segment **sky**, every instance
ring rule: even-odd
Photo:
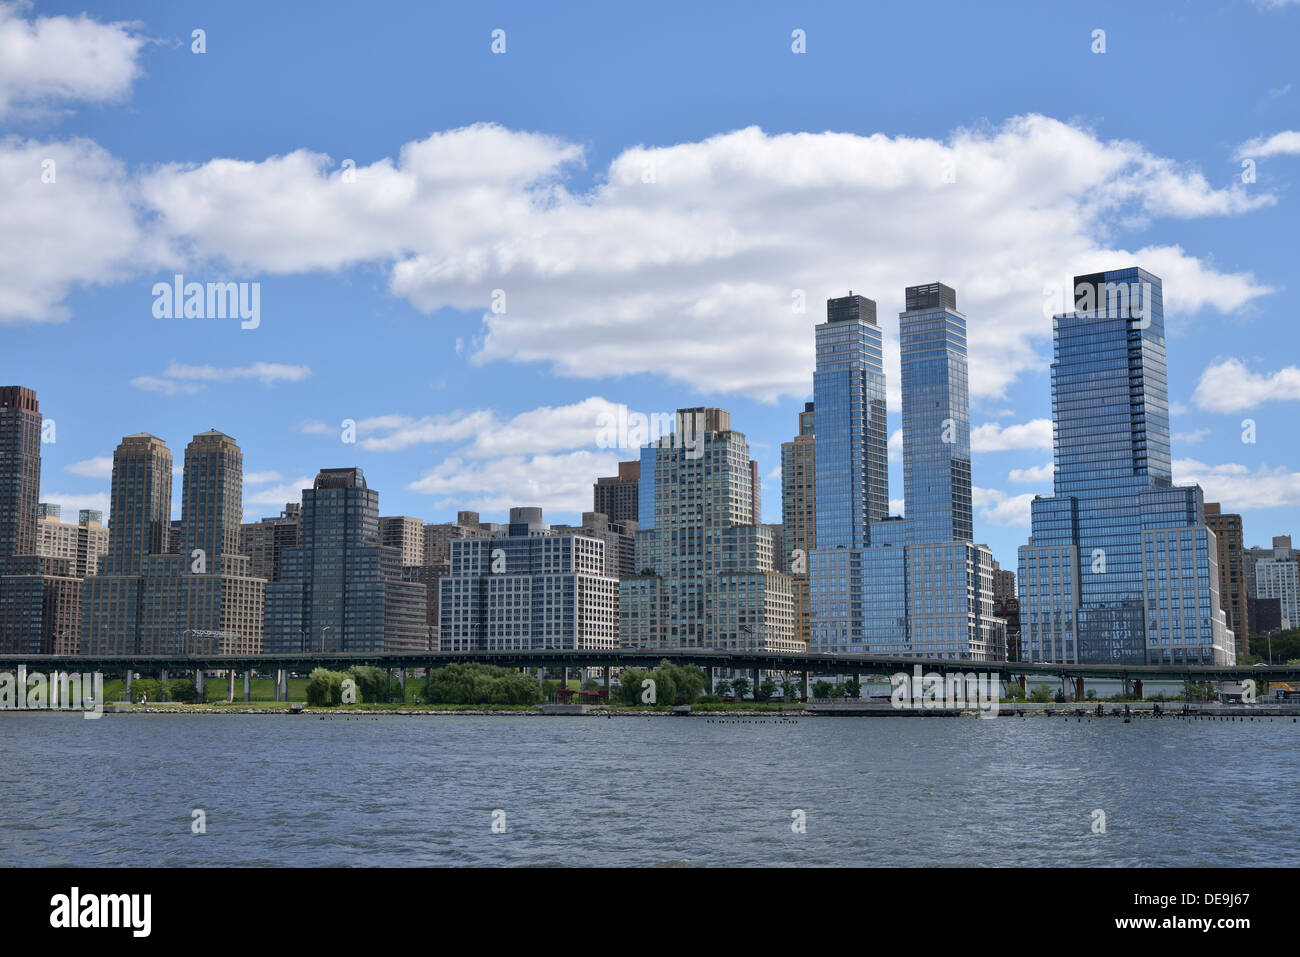
[[[1299,532],[1300,462],[1293,423],[1300,401],[1294,310],[1300,141],[1300,3],[1239,0],[1159,4],[775,3],[312,3],[24,3],[0,2],[0,382],[33,387],[48,421],[40,500],[107,510],[113,450],[123,436],[145,430],[166,440],[175,456],[177,517],[184,446],[211,427],[234,436],[244,452],[246,520],[277,514],[322,467],[362,466],[384,513],[446,522],[463,508],[500,522],[511,505],[539,505],[557,523],[591,508],[591,483],[637,453],[607,427],[620,406],[646,416],[704,404],[729,408],[763,475],[763,521],[780,522],[780,452],[812,390],[814,331],[829,298],[853,291],[876,300],[886,342],[894,512],[903,511],[896,323],[906,286],[939,281],[954,287],[969,328],[975,534],[1008,567],[1028,535],[1030,499],[1051,492],[1051,324],[1076,274],[1139,265],[1163,278],[1175,477],[1243,515],[1248,545]],[[207,316],[207,283],[243,283],[245,317]],[[202,316],[165,301],[176,276],[203,286]]]

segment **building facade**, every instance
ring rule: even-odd
[[[1236,641],[1236,651],[1239,656],[1249,654],[1249,637],[1252,633],[1251,629],[1245,565],[1245,554],[1242,515],[1222,512],[1220,503],[1205,503],[1206,523],[1216,538],[1220,602],[1227,617],[1227,626],[1233,630]]]
[[[1276,600],[1278,604],[1278,628],[1284,630],[1300,627],[1300,565],[1291,546],[1291,536],[1276,536],[1273,540],[1273,557],[1259,560],[1256,564],[1255,573],[1257,597],[1264,600]]]
[[[509,525],[503,534],[452,542],[449,572],[441,579],[439,646],[442,651],[557,650],[613,649],[618,643],[618,578],[607,574],[605,542],[585,534],[555,530],[542,521],[541,508],[511,508]]]
[[[368,487],[360,468],[321,469],[310,489],[303,489],[299,525],[299,545],[282,556],[282,580],[267,587],[266,651],[281,653],[308,651],[393,652],[427,650],[429,642],[426,589],[420,582],[404,580],[401,550],[381,544],[378,492]]]
[[[805,642],[810,640],[810,618],[808,564],[810,554],[816,547],[816,520],[814,402],[808,402],[798,417],[798,431],[793,440],[782,444],[781,451],[782,486],[782,527],[781,570],[791,577],[795,615],[796,637]]]
[[[74,577],[83,578],[96,574],[100,557],[106,553],[108,548],[108,530],[102,525],[101,512],[81,509],[77,525],[61,522],[61,508],[57,505],[42,503],[38,534],[38,554],[48,557],[71,560]]]
[[[593,511],[607,516],[611,522],[619,524],[639,521],[639,503],[638,486],[640,475],[640,460],[618,463],[618,475],[610,477],[599,477],[593,487]]]
[[[720,409],[679,409],[676,432],[660,437],[642,450],[640,524],[636,539],[636,575],[620,582],[619,631],[621,647],[662,649],[693,648],[804,651],[807,646],[795,636],[791,578],[778,570],[770,528],[757,524],[754,478],[744,434],[731,430],[729,413]],[[681,439],[683,433],[694,437],[690,444]]]
[[[263,650],[264,579],[252,577],[249,557],[238,552],[242,511],[242,453],[234,439],[214,429],[194,436],[186,449],[182,489],[182,517],[177,525],[169,520],[172,471],[171,454],[160,439],[143,433],[124,438],[114,455],[108,554],[101,561],[99,573],[87,580],[82,596],[83,651],[96,654],[174,654],[203,651],[225,654],[257,654]]]
[[[1234,639],[1220,603],[1216,540],[1206,523],[1201,488],[1172,484],[1162,291],[1161,279],[1138,267],[1074,277],[1075,312],[1055,316],[1052,385],[1054,444],[1054,495],[1032,500],[1032,537],[1019,551],[1019,580],[1023,652],[1028,661],[1072,663],[1231,664],[1235,659]]]

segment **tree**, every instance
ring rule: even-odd
[[[743,698],[750,692],[750,682],[748,678],[741,676],[734,679],[732,683],[734,693],[737,698]]]
[[[718,696],[726,696],[732,693],[732,683],[726,679],[719,679],[715,684],[714,693]]]
[[[813,684],[812,691],[812,697],[819,699],[823,699],[832,697],[833,687],[829,682],[823,679],[819,679]]]
[[[755,693],[755,701],[768,701],[775,695],[776,689],[776,683],[769,677],[765,677],[759,685]]]
[[[392,682],[385,670],[374,666],[357,665],[352,667],[347,674],[355,681],[361,702],[370,703],[389,702],[392,698]]]
[[[457,663],[444,666],[431,672],[425,684],[425,698],[429,703],[456,705],[534,705],[540,702],[542,693],[539,683],[535,678],[504,667],[471,663]]]
[[[185,678],[171,679],[166,686],[167,700],[184,703],[193,703],[197,701],[197,690],[193,680]]]
[[[1030,693],[1028,700],[1037,703],[1046,703],[1052,701],[1053,697],[1050,688],[1046,685],[1040,684],[1035,686]]]
[[[340,704],[342,699],[342,682],[351,676],[347,673],[330,671],[323,668],[317,668],[310,673],[306,689],[307,700],[310,705],[320,707],[330,707]]]
[[[845,695],[851,698],[859,698],[861,694],[862,685],[860,680],[854,676],[845,681],[843,686]]]

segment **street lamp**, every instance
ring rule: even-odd
[[[323,655],[326,650],[326,637],[325,633],[332,627],[330,626],[326,625],[322,627],[322,644],[321,651]]]

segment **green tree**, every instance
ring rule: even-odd
[[[715,684],[714,692],[716,696],[726,696],[732,694],[732,685],[730,681],[726,679],[719,679]]]
[[[862,687],[861,681],[855,677],[851,677],[845,681],[843,686],[845,695],[850,698],[860,698]]]
[[[455,663],[433,670],[426,680],[424,697],[429,703],[453,705],[534,705],[540,702],[542,693],[539,683],[534,677],[503,667],[471,663]]]
[[[1047,703],[1053,700],[1051,689],[1046,685],[1040,684],[1034,686],[1027,700],[1037,703]]]
[[[755,700],[764,702],[769,701],[775,696],[776,690],[776,683],[769,677],[764,677],[757,689],[755,693]]]
[[[818,679],[813,685],[811,692],[813,698],[820,699],[824,699],[832,697],[833,686],[827,681],[823,679]]]
[[[193,703],[198,700],[197,691],[194,680],[186,678],[171,679],[166,686],[167,700],[183,703]]]
[[[743,699],[750,691],[750,682],[748,678],[741,676],[734,679],[732,683],[734,695],[739,699]]]
[[[342,682],[350,675],[346,673],[330,671],[323,668],[317,668],[311,672],[307,683],[306,692],[308,704],[318,707],[331,707],[340,704],[342,699]]]
[[[385,670],[374,666],[357,665],[350,668],[348,674],[356,684],[361,703],[380,703],[392,700],[392,687],[394,683]]]

